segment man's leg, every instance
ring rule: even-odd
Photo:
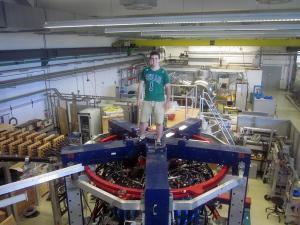
[[[161,141],[163,133],[163,124],[156,124],[157,139],[159,141]]]
[[[157,140],[159,142],[161,142],[161,139],[163,135],[163,128],[164,112],[164,102],[156,102],[155,105],[154,109],[155,119],[156,126]]]
[[[140,122],[139,130],[139,134],[142,139],[145,137],[145,133],[147,126],[148,128],[148,123],[146,122]]]
[[[139,134],[142,139],[145,137],[145,131],[148,126],[148,121],[150,117],[152,110],[151,102],[145,101],[144,101],[142,105],[141,115],[140,122],[139,130]]]

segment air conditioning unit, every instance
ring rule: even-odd
[[[157,0],[120,0],[120,4],[123,5],[126,9],[133,10],[143,10],[152,9],[153,7],[157,7]]]

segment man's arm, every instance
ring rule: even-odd
[[[170,83],[167,83],[165,86],[166,95],[166,99],[165,110],[168,110],[170,107],[171,93],[171,87]]]

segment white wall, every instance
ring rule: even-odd
[[[43,35],[31,33],[0,33],[0,50],[7,50],[26,49],[30,49],[53,48],[69,48],[92,47],[106,47],[111,46],[111,44],[117,39],[112,37],[94,36],[65,35],[45,35],[45,40]]]
[[[288,88],[289,82],[291,75],[292,70],[290,69],[291,67],[291,65],[289,64],[293,63],[292,57],[284,53],[286,53],[284,50],[277,55],[263,55],[262,58],[262,65],[265,66],[273,66],[280,67],[281,70],[280,89],[284,90]]]
[[[71,76],[54,79],[47,82],[47,88],[56,88],[62,93],[72,93],[84,95],[110,96],[114,98],[116,86],[118,83],[118,73],[119,67],[102,70],[98,70],[85,73],[76,74]],[[8,113],[9,115],[4,116],[5,122],[6,124],[11,116],[10,113],[10,105],[13,109],[11,114],[18,119],[19,124],[32,119],[45,119],[46,109],[45,96],[42,94],[37,94],[31,96],[0,104],[0,116]],[[45,82],[35,82],[28,84],[20,85],[13,88],[6,88],[0,89],[0,100],[44,89],[46,88]],[[32,106],[30,101],[39,101]],[[23,107],[17,108],[15,107],[27,103]]]
[[[246,70],[245,73],[246,78],[247,76],[248,84],[248,93],[252,93],[253,91],[254,84],[255,85],[261,85],[262,83],[262,70]],[[248,97],[250,97],[249,95]]]
[[[4,116],[5,121],[3,122],[8,123],[9,118],[12,116],[17,118],[19,124],[27,121],[33,119],[45,119],[46,102],[45,104],[46,99],[42,92],[41,94],[37,94],[19,99],[18,99],[0,104],[0,116],[8,113],[9,115]],[[19,86],[12,88],[8,88],[0,89],[1,100],[39,90],[45,89],[45,84],[42,82],[34,82],[36,83],[27,84]],[[8,108],[12,107],[12,111]],[[32,101],[36,103],[31,104]]]
[[[108,96],[115,97],[115,89],[118,82],[118,68],[112,68],[110,69],[93,71],[88,73],[74,74],[73,76],[65,78],[54,79],[48,82],[49,88],[56,88],[62,93],[71,93],[83,95],[87,95]]]

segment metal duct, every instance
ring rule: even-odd
[[[293,0],[257,0],[255,1],[261,4],[282,4],[291,2]]]
[[[15,0],[18,4],[11,3],[9,2],[5,2],[0,0],[0,31],[12,32],[33,31],[39,31],[44,30],[44,25],[46,16],[51,19],[53,15],[58,16],[58,14],[60,19],[68,19],[72,18],[70,13],[61,11],[51,10],[41,9],[43,8],[32,7],[32,1],[26,0]]]
[[[27,7],[27,6],[8,3],[4,2],[5,8],[5,12],[7,24],[7,28],[29,29],[39,29],[43,28],[43,25],[45,21],[44,11],[42,9],[38,8]]]
[[[4,2],[1,1],[0,4],[0,28],[5,28],[7,26],[6,21],[5,11]]]
[[[157,0],[120,0],[120,4],[124,6],[126,8],[130,10],[145,10],[150,9],[154,7],[157,7]]]
[[[121,57],[101,65],[92,66],[81,68],[61,71],[59,72],[48,73],[44,75],[38,75],[30,77],[26,77],[22,78],[12,79],[0,82],[0,88],[7,88],[28,83],[36,82],[65,76],[69,76],[76,73],[83,73],[88,72],[92,70],[96,70],[100,69],[109,68],[114,66],[118,66],[123,63],[134,63],[139,62],[143,60],[143,56],[139,55],[135,56],[123,57]]]

